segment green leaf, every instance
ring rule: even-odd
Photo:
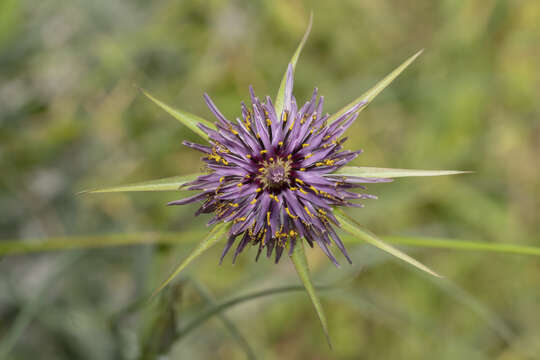
[[[279,119],[283,110],[284,104],[285,87],[287,78],[287,70],[283,77],[274,103],[276,115]],[[294,71],[299,57],[304,46],[309,36],[312,27],[313,17],[313,13],[311,13],[308,25],[304,35],[301,41],[291,59],[290,62],[292,65]]]
[[[403,63],[393,71],[367,91],[353,101],[337,112],[331,116],[328,120],[329,124],[333,122],[347,111],[356,104],[362,101],[366,101],[368,105],[382,90],[383,90],[415,60],[423,51],[422,49],[409,58]],[[366,106],[362,106],[357,112],[361,112]]]
[[[324,175],[329,176],[337,175],[348,176],[352,176],[372,178],[387,178],[410,177],[435,176],[440,176],[460,174],[470,173],[470,171],[442,170],[426,170],[404,169],[383,168],[371,167],[362,167],[346,166],[333,173]]]
[[[208,308],[197,316],[197,317],[185,325],[179,332],[177,339],[179,340],[186,336],[201,325],[207,320],[220,313],[240,303],[262,297],[283,293],[302,291],[306,288],[302,286],[284,286],[282,287],[272,288],[237,297],[232,299],[215,305]]]
[[[342,229],[352,235],[404,261],[414,266],[419,269],[437,277],[442,277],[435,272],[411,257],[402,252],[398,249],[384,242],[368,231],[364,230],[352,219],[346,215],[341,210],[335,209],[335,217],[340,221]]]
[[[220,223],[222,224],[215,225],[208,235],[196,246],[187,258],[186,258],[180,263],[172,274],[154,291],[151,297],[152,298],[164,288],[184,269],[193,261],[218,242],[223,236],[229,228],[231,224]]]
[[[253,349],[237,327],[225,314],[219,313],[217,315],[230,333],[236,340],[245,352],[248,360],[254,360],[257,358],[254,349]],[[193,286],[199,295],[205,300],[208,305],[212,307],[216,305],[216,299],[207,287],[196,279],[192,278],[190,280]]]
[[[215,130],[215,126],[209,121],[205,119],[190,113],[170,107],[170,106],[157,99],[143,89],[141,87],[140,91],[147,97],[157,105],[175,118],[194,132],[196,133],[204,139],[208,141],[208,135],[197,126],[198,123],[201,123],[210,128]]]
[[[0,240],[0,256],[7,255],[27,254],[31,253],[83,249],[92,249],[123,246],[164,244],[186,244],[196,242],[193,240],[205,235],[201,230],[185,232],[162,232],[156,233],[150,232],[71,236],[42,239],[8,240]],[[426,238],[412,237],[386,236],[382,239],[388,242],[403,245],[420,247],[439,248],[455,250],[495,252],[509,254],[540,256],[540,247],[513,244],[497,243],[491,243],[443,238]],[[359,238],[348,234],[343,237],[344,242],[359,242]]]
[[[332,346],[328,331],[327,322],[325,314],[321,303],[315,291],[310,275],[307,260],[305,253],[303,241],[299,241],[295,247],[291,258],[298,275],[304,286],[313,304],[320,321],[324,333],[330,349]]]
[[[389,242],[401,245],[420,247],[440,248],[456,250],[481,251],[496,252],[510,254],[533,255],[540,256],[540,247],[510,244],[500,243],[491,243],[438,238],[409,237],[397,236],[388,236],[384,238]]]
[[[154,191],[170,191],[179,190],[181,186],[196,179],[198,177],[204,174],[201,173],[171,177],[124,185],[106,188],[82,191],[77,194],[111,193],[112,192],[131,192]]]

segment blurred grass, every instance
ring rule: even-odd
[[[334,112],[355,98],[418,49],[425,48],[424,54],[370,105],[350,129],[348,147],[366,150],[353,166],[474,170],[472,175],[449,178],[407,179],[368,187],[379,199],[350,214],[377,234],[470,239],[509,245],[540,245],[540,174],[535,166],[540,148],[540,71],[540,3],[496,0],[460,2],[404,1],[231,1],[51,1],[43,2],[0,0],[0,239],[61,237],[67,234],[184,232],[187,238],[204,229],[205,219],[193,218],[194,206],[167,208],[171,193],[129,194],[77,197],[73,194],[85,188],[189,174],[200,170],[199,155],[181,145],[182,139],[199,139],[138,93],[133,84],[141,86],[166,103],[210,119],[201,94],[206,90],[227,117],[237,117],[240,100],[248,98],[247,85],[253,84],[258,95],[275,95],[286,65],[304,31],[312,9],[315,23],[296,70],[295,95],[303,101],[316,85],[325,97],[327,111]],[[308,255],[316,279],[364,269],[343,294],[322,299],[334,345],[332,354],[326,347],[308,299],[302,293],[258,300],[234,308],[226,313],[262,359],[280,358],[521,359],[540,354],[539,275],[537,258],[410,248],[410,253],[456,285],[442,290],[425,278],[362,246],[352,253],[355,266],[336,270],[315,250]],[[188,248],[163,245],[90,251],[83,262],[75,263],[50,291],[49,298],[13,348],[8,358],[79,359],[134,359],[141,356],[140,344],[152,322],[165,308],[146,306],[117,320],[114,331],[107,325],[111,316],[154,289]],[[214,291],[217,300],[245,291],[287,285],[295,270],[286,261],[276,267],[262,260],[255,264],[247,253],[234,265],[217,266],[220,249],[215,248],[187,271]],[[28,301],[38,295],[40,286],[63,262],[53,254],[18,256],[0,260],[0,340],[9,334]],[[244,358],[244,351],[215,318],[178,344],[167,349],[172,358]],[[206,303],[190,285],[182,285],[182,296],[171,296],[166,309],[182,324]],[[465,292],[514,334],[503,338],[485,317],[476,316],[472,307],[455,299]]]

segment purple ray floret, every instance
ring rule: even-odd
[[[210,146],[183,141],[185,145],[203,153],[208,172],[187,185],[188,189],[203,191],[196,195],[168,204],[181,205],[202,200],[202,205],[196,214],[215,213],[208,225],[224,222],[231,223],[228,239],[220,260],[235,246],[233,260],[249,245],[258,246],[257,260],[264,248],[268,258],[274,253],[276,264],[287,246],[291,254],[298,241],[304,239],[312,247],[315,242],[335,265],[339,265],[331,250],[332,243],[341,251],[347,260],[351,261],[342,242],[333,228],[339,224],[332,211],[334,206],[358,206],[349,200],[375,198],[371,195],[354,193],[348,190],[355,188],[365,189],[361,184],[388,181],[388,179],[349,177],[331,174],[359,155],[361,151],[341,150],[346,139],[341,136],[358,116],[358,110],[367,103],[361,101],[330,124],[326,123],[329,115],[322,112],[324,98],[318,96],[316,88],[309,101],[299,108],[292,93],[293,83],[293,68],[289,65],[284,95],[283,113],[277,115],[269,96],[261,103],[250,86],[251,108],[242,103],[242,118],[231,122],[218,109],[207,94],[203,95],[206,103],[217,119],[215,130],[198,123],[199,128],[208,135]]]

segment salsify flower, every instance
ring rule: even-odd
[[[262,101],[257,98],[250,86],[251,105],[241,105],[241,117],[233,121],[226,118],[205,93],[204,99],[217,120],[213,123],[197,116],[171,107],[142,90],[147,97],[207,141],[208,145],[184,141],[185,145],[206,154],[202,157],[208,171],[204,174],[194,174],[90,191],[94,193],[129,191],[156,191],[186,189],[200,191],[193,196],[168,203],[174,205],[203,202],[196,214],[215,214],[208,224],[214,226],[209,233],[178,266],[153,294],[156,294],[195,259],[228,234],[228,239],[223,250],[220,263],[236,242],[233,260],[248,246],[257,246],[256,260],[264,252],[277,263],[287,248],[293,264],[314,306],[329,343],[326,318],[310,277],[303,242],[312,247],[316,243],[335,265],[339,264],[331,250],[333,244],[341,251],[350,264],[352,261],[336,231],[337,226],[356,238],[367,242],[424,271],[437,276],[432,270],[367,231],[341,211],[339,207],[362,206],[356,201],[375,197],[364,192],[356,193],[353,189],[365,190],[365,183],[386,182],[396,177],[415,176],[436,176],[463,173],[459,171],[394,169],[350,166],[345,166],[359,155],[360,151],[345,150],[343,146],[347,138],[343,136],[365,106],[371,101],[420,55],[420,50],[361,96],[331,116],[323,112],[324,99],[315,89],[310,99],[300,107],[292,94],[294,68],[311,27],[311,18],[308,28],[287,69],[274,104],[268,96]]]
[[[222,114],[206,93],[204,99],[217,120],[214,130],[200,123],[198,127],[208,135],[210,146],[184,141],[184,145],[205,153],[203,160],[209,172],[186,184],[189,190],[201,190],[197,195],[168,203],[171,205],[181,205],[200,201],[204,202],[195,214],[210,213],[214,214],[208,225],[224,222],[231,223],[227,242],[221,256],[221,261],[236,242],[233,258],[233,264],[240,252],[250,245],[258,247],[256,260],[263,251],[269,257],[274,253],[275,262],[278,262],[287,247],[291,255],[297,242],[304,239],[312,248],[315,242],[336,266],[338,262],[331,250],[332,243],[342,252],[348,262],[352,262],[334,227],[341,225],[332,212],[335,206],[361,206],[351,201],[358,199],[375,198],[371,195],[352,192],[353,188],[365,189],[363,183],[391,181],[391,179],[333,175],[335,171],[341,168],[359,155],[361,151],[344,150],[343,145],[347,139],[343,134],[356,119],[362,106],[366,105],[367,101],[359,101],[329,124],[330,115],[323,112],[324,97],[319,97],[316,87],[309,100],[299,107],[293,94],[293,66],[289,64],[286,77],[283,110],[278,114],[269,96],[261,101],[250,86],[251,105],[241,105],[241,117],[232,122]]]

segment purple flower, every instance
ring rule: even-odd
[[[215,213],[208,225],[224,222],[230,223],[229,237],[221,256],[220,263],[236,241],[233,262],[248,245],[258,246],[256,261],[264,250],[269,258],[274,252],[276,264],[288,246],[291,254],[297,242],[303,239],[312,247],[315,242],[335,265],[339,265],[331,250],[331,245],[335,244],[351,264],[351,260],[333,226],[341,226],[333,214],[333,206],[361,206],[350,201],[358,199],[375,198],[371,195],[350,192],[354,188],[366,189],[360,183],[391,181],[387,179],[332,175],[337,170],[358,156],[362,151],[342,150],[346,138],[342,135],[358,116],[358,111],[367,102],[359,102],[331,123],[326,122],[330,115],[323,113],[324,97],[318,97],[316,88],[310,100],[300,108],[292,94],[293,82],[293,68],[289,63],[285,92],[283,111],[278,115],[268,95],[263,102],[257,98],[250,86],[251,106],[242,105],[242,119],[228,120],[217,108],[207,94],[203,97],[217,119],[215,130],[199,123],[198,127],[208,135],[210,146],[183,141],[185,145],[204,153],[203,161],[207,164],[208,173],[185,185],[190,190],[203,191],[193,196],[169,203],[169,205],[180,205],[201,201],[202,205],[196,213]]]

